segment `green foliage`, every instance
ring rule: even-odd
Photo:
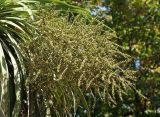
[[[15,3],[9,1],[3,0],[2,0],[0,4],[0,70],[0,79],[1,77],[0,86],[0,92],[1,90],[0,97],[1,95],[0,104],[0,115],[1,117],[5,117],[18,116],[18,115],[23,107],[24,101],[23,103],[24,96],[20,94],[23,94],[23,89],[24,87],[22,83],[23,83],[24,79],[23,75],[24,75],[23,71],[24,69],[22,55],[20,51],[20,48],[18,44],[25,41],[30,38],[29,37],[30,33],[31,35],[31,31],[30,29],[31,27],[29,23],[27,23],[25,18],[28,18],[28,14],[29,9],[25,5],[23,2],[19,2]]]
[[[81,107],[85,107],[88,116],[90,116],[90,111],[93,107],[87,102],[87,98],[91,99],[95,99],[99,97],[101,100],[106,101],[110,104],[116,104],[116,100],[123,100],[121,95],[126,93],[126,91],[134,87],[133,84],[134,79],[133,75],[133,71],[127,68],[126,64],[128,63],[130,57],[120,51],[124,50],[119,46],[112,42],[115,35],[112,31],[105,27],[105,26],[101,21],[97,24],[95,18],[91,21],[87,21],[80,16],[75,16],[73,21],[69,22],[68,17],[61,16],[60,14],[53,11],[49,13],[44,12],[40,18],[41,20],[37,23],[39,24],[38,28],[40,32],[33,41],[24,45],[24,49],[27,57],[26,61],[27,79],[28,77],[27,84],[30,88],[30,92],[35,94],[38,98],[33,102],[38,104],[35,108],[40,111],[37,113],[33,113],[33,115],[47,113],[48,111],[55,116],[72,116],[77,113],[77,109]],[[43,113],[38,113],[42,111],[44,109]],[[86,95],[87,93],[88,97]]]
[[[56,0],[33,0],[31,1],[35,1],[41,5],[41,9],[42,8],[46,10],[49,9],[50,11],[50,8],[54,8],[54,10],[57,10],[63,12],[61,11],[66,12],[68,12],[80,14],[84,14],[83,15],[88,17],[89,19],[91,16],[89,12],[89,11],[84,8],[82,8],[78,6],[70,4],[69,5],[66,1]]]

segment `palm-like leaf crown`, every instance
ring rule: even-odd
[[[17,116],[19,116],[14,114],[16,114],[18,109],[23,108],[23,96],[25,95],[19,95],[24,93],[24,89],[22,83],[24,81],[23,76],[23,68],[24,70],[23,63],[23,58],[20,51],[18,44],[25,41],[27,38],[28,40],[31,33],[30,27],[31,27],[29,23],[27,23],[25,17],[29,17],[27,16],[32,14],[31,13],[28,7],[22,2],[7,2],[6,0],[2,0],[0,3],[0,76],[1,80],[0,84],[1,88],[0,89],[1,91],[0,96],[1,94],[0,107],[0,115],[1,117],[6,116],[13,116],[11,115]],[[16,107],[16,109],[13,108]]]

